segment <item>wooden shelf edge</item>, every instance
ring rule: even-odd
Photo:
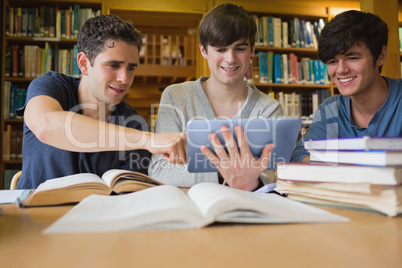
[[[195,66],[189,66],[155,65],[141,65],[137,68],[135,72],[135,76],[150,76],[159,77],[157,76],[164,77],[178,77],[178,76],[187,78],[188,77],[195,77],[196,73],[196,69]]]
[[[285,88],[291,88],[289,87],[296,88],[302,88],[306,89],[310,88],[313,89],[328,89],[331,87],[330,84],[292,84],[274,83],[267,83],[253,82],[254,85],[258,87],[266,87]]]
[[[24,121],[24,119],[20,118],[16,118],[18,119],[3,119],[4,123],[7,124],[16,124],[23,123]]]
[[[4,166],[5,165],[11,165],[18,164],[22,164],[22,159],[4,159],[2,161]]]
[[[261,51],[267,51],[282,52],[286,52],[303,53],[317,54],[317,49],[315,48],[306,48],[288,47],[278,47],[264,46],[258,45],[257,47],[256,45],[256,50]]]

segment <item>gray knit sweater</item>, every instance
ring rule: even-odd
[[[186,132],[187,121],[197,119],[212,120],[217,119],[200,82],[207,80],[209,77],[202,77],[195,81],[185,82],[168,86],[164,91],[162,95],[157,117],[156,126],[156,132],[160,133],[169,132]],[[187,165],[172,164],[163,159],[162,155],[153,155],[151,163],[148,172],[150,176],[164,183],[181,187],[190,187],[201,182],[214,182],[218,183],[217,173],[189,173],[187,170]],[[252,85],[246,84],[253,89],[252,94],[248,98],[238,117],[243,119],[254,118],[268,118],[272,117],[277,118],[282,117],[282,108],[278,101],[265,94]]]

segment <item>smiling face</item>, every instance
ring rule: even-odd
[[[111,41],[106,43],[105,48],[95,59],[93,66],[90,66],[89,60],[87,60],[87,69],[89,93],[90,102],[93,102],[117,105],[121,102],[134,81],[134,71],[138,64],[139,55],[138,54],[138,47],[134,45],[128,45],[127,43],[120,41]]]
[[[208,64],[211,75],[210,79],[214,80],[214,81],[226,86],[238,84],[239,83],[244,84],[244,77],[249,66],[251,57],[254,55],[254,47],[251,48],[249,42],[243,40],[239,40],[226,47],[215,47],[208,45],[207,49],[200,45],[201,54],[208,62]]]
[[[352,46],[343,54],[336,55],[335,58],[327,61],[327,67],[329,75],[343,96],[358,96],[370,91],[373,90],[380,78],[379,66],[381,66],[385,63],[386,57],[386,49],[385,46],[377,61],[373,64],[373,57],[369,50],[364,43],[357,43]]]

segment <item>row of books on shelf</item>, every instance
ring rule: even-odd
[[[297,18],[286,19],[284,18],[272,16],[254,16],[257,25],[256,42],[256,46],[282,47],[309,48],[317,49],[318,42],[321,31],[325,24],[324,19],[319,19],[315,21],[310,21]]]
[[[76,59],[78,52],[76,44],[70,49],[53,49],[47,41],[44,47],[40,47],[36,45],[27,45],[23,46],[17,45],[10,45],[6,46],[5,67],[5,77],[17,77],[34,78],[44,74],[51,70],[64,73],[69,75],[78,76],[80,75],[80,70]]]
[[[287,196],[292,199],[310,203],[351,208],[363,210],[373,210],[389,216],[395,216],[402,213],[402,137],[358,137],[356,138],[346,138],[322,140],[310,140],[304,141],[305,147],[310,154],[310,161],[287,163],[278,168],[277,173],[278,177],[276,191]]]
[[[21,160],[22,158],[22,148],[23,132],[22,130],[18,130],[12,129],[11,125],[7,125],[6,129],[3,133],[3,160]]]
[[[15,110],[18,108],[22,107],[25,103],[26,99],[27,91],[26,89],[18,86],[19,85],[14,84],[9,81],[5,81],[3,90],[4,93],[3,98],[4,96],[3,103],[3,115],[4,119],[13,119],[17,118],[17,116]]]
[[[328,74],[326,66],[322,61],[305,57],[298,58],[298,56],[293,53],[285,54],[274,53],[273,51],[264,52],[266,51],[257,52],[253,60],[253,77],[254,81],[258,81],[261,83],[270,83],[293,84],[309,84],[313,85],[326,84],[330,84],[330,80]]]
[[[295,92],[291,93],[277,92],[271,92],[271,97],[276,99],[281,105],[283,109],[283,115],[286,117],[293,117],[312,118],[319,105],[327,98],[331,96],[331,90],[318,90],[312,92],[300,94]]]
[[[41,5],[36,8],[30,8],[6,6],[5,17],[5,32],[6,36],[29,37],[60,38],[77,38],[79,31],[86,20],[91,17],[102,14],[100,10],[94,10],[91,8],[82,8],[79,4],[69,7],[69,9],[59,10],[54,6],[49,6]]]

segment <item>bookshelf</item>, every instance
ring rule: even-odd
[[[280,102],[284,109],[284,116],[309,118],[324,99],[334,94],[334,88],[330,80],[326,71],[326,66],[318,59],[317,52],[318,41],[320,32],[328,20],[328,16],[298,13],[293,14],[277,13],[253,12],[257,26],[256,43],[256,52],[252,62],[252,77],[248,80],[265,92],[270,94]]]

